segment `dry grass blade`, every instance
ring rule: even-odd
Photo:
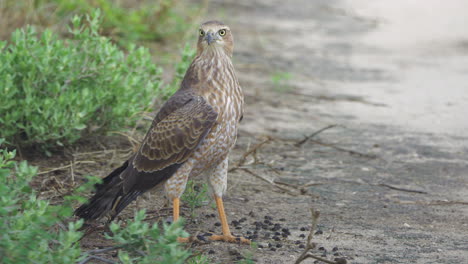
[[[73,163],[71,163],[68,165],[63,166],[55,168],[50,169],[45,171],[39,172],[38,175],[41,175],[49,173],[55,171],[67,169],[75,165],[80,164],[92,164],[97,163],[94,161],[77,161]]]

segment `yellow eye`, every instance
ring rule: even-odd
[[[199,31],[199,35],[202,36],[206,35],[205,34],[205,32],[204,31],[200,29]]]
[[[226,34],[226,30],[225,29],[221,29],[220,31],[219,29],[219,34],[220,36],[224,36]]]

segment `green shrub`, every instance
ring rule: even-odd
[[[76,197],[65,197],[64,205],[52,205],[45,200],[39,199],[35,191],[30,187],[30,183],[37,172],[37,167],[29,166],[25,160],[19,163],[11,159],[15,158],[15,151],[9,151],[0,148],[0,190],[1,195],[0,204],[0,262],[5,264],[28,263],[47,263],[62,264],[75,263],[86,258],[92,258],[93,251],[83,252],[79,242],[83,233],[77,231],[83,224],[82,220],[71,222],[66,226],[61,223],[72,215],[72,208],[71,203]],[[134,221],[128,221],[125,227],[121,227],[120,223],[112,223],[110,227],[112,234],[105,237],[114,241],[116,245],[112,248],[120,248],[118,255],[122,263],[183,263],[190,256],[190,252],[186,250],[177,242],[177,238],[187,236],[183,230],[181,221],[170,225],[163,225],[162,229],[156,224],[150,225],[142,220],[146,217],[143,210],[136,214]],[[78,193],[89,187],[96,181],[92,180],[89,184],[79,189]],[[4,139],[0,139],[0,147],[4,144]]]
[[[30,181],[37,174],[37,168],[28,165],[26,161],[18,163],[12,160],[15,155],[15,151],[10,152],[5,149],[0,149],[0,191],[1,195],[0,204],[0,256],[1,262],[6,264],[13,263],[74,263],[83,258],[78,241],[82,234],[76,230],[82,226],[82,221],[72,222],[63,230],[53,231],[53,226],[73,213],[71,207],[50,205],[46,200],[39,200],[35,192],[29,185]],[[0,139],[0,147],[4,140]]]
[[[14,145],[28,146],[37,144],[47,148],[52,146],[70,144],[88,134],[101,134],[114,130],[120,130],[135,123],[142,111],[148,110],[154,97],[160,92],[161,80],[161,69],[152,63],[148,49],[130,47],[127,56],[107,38],[99,35],[98,31],[100,23],[99,12],[97,11],[85,20],[88,25],[84,27],[80,17],[72,18],[73,25],[70,31],[73,40],[61,40],[48,29],[39,36],[33,27],[15,31],[12,35],[11,43],[0,42],[0,126],[0,136],[6,139],[7,143]]]
[[[121,227],[120,223],[111,223],[110,228],[113,234],[105,237],[113,240],[123,248],[118,253],[120,261],[125,264],[133,263],[148,264],[152,263],[171,264],[185,263],[187,259],[191,255],[189,251],[185,250],[177,241],[177,237],[185,237],[189,235],[182,229],[182,222],[179,221],[170,225],[163,224],[163,229],[162,231],[156,222],[151,225],[143,221],[145,217],[145,211],[141,210],[135,216],[134,220],[126,225],[125,229]]]
[[[0,21],[2,25],[21,26],[28,24],[32,24],[44,27],[53,27],[58,28],[60,32],[63,26],[72,15],[83,15],[91,13],[96,8],[101,9],[104,15],[102,27],[103,33],[121,43],[126,45],[138,40],[146,40],[157,41],[184,34],[191,25],[191,23],[197,15],[203,9],[198,5],[186,2],[167,0],[143,0],[139,1],[129,0],[121,0],[117,1],[113,0],[3,0],[4,3],[0,4]],[[0,30],[0,36],[5,36],[1,31],[8,31],[8,26]]]

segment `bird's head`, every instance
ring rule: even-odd
[[[209,21],[202,24],[199,29],[198,36],[199,34],[198,43],[198,54],[202,54],[206,52],[212,54],[222,51],[223,52],[230,57],[233,51],[233,37],[229,27],[223,23],[219,21]]]

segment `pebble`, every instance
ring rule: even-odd
[[[346,259],[342,258],[336,258],[333,260],[337,263],[335,264],[347,264],[347,263]]]
[[[333,247],[332,251],[335,251],[333,252],[338,251],[338,247]]]
[[[305,227],[301,227],[300,230],[301,231],[306,231],[306,228]]]
[[[321,230],[317,230],[315,233],[315,235],[319,235],[323,234],[323,231]]]
[[[304,244],[300,244],[299,247],[300,248],[305,248],[305,245]]]
[[[221,223],[217,222],[214,224],[214,225],[218,227],[221,226]]]
[[[215,251],[214,250],[210,250],[209,249],[208,254],[215,254]]]
[[[305,238],[305,234],[300,234],[299,237],[304,238]]]

